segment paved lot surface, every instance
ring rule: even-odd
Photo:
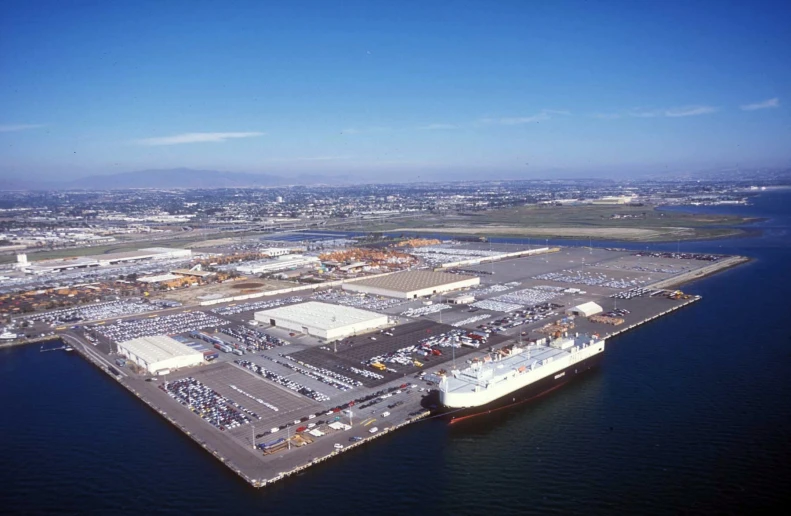
[[[320,404],[316,402],[263,379],[230,363],[224,363],[217,366],[204,369],[190,375],[229,399],[258,414],[262,419],[252,421],[259,430],[267,430],[321,409]],[[236,436],[250,441],[251,432],[247,424],[230,432]],[[278,408],[276,412],[234,389],[229,386],[233,385],[249,394],[266,402]]]
[[[374,357],[416,344],[422,339],[455,329],[451,326],[438,324],[429,320],[423,320],[396,327],[392,337],[376,333],[376,342],[365,336],[359,336],[345,341],[337,346],[337,352],[333,351],[333,345],[326,345],[328,351],[317,347],[306,349],[290,355],[296,359],[315,366],[336,370],[338,364],[348,367],[352,366],[363,369],[368,369],[362,363]],[[378,372],[384,375],[384,380],[368,379],[356,376],[367,387],[376,387],[404,375],[413,375],[422,369],[414,365],[390,364],[398,373]],[[416,356],[414,358],[425,364],[425,367],[433,367],[449,362],[452,358],[451,348],[446,348],[441,356],[434,356],[428,359]],[[476,350],[471,347],[456,348],[456,358],[458,359]],[[500,344],[508,340],[501,336],[493,336],[486,345],[491,346]]]

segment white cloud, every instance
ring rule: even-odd
[[[8,125],[0,125],[0,132],[15,132],[33,129],[44,127],[44,124],[10,124]]]
[[[272,158],[265,161],[272,162],[284,162],[307,161],[327,161],[346,160],[354,158],[350,155],[325,155],[327,156],[304,157],[276,158]]]
[[[495,124],[496,125],[504,125],[508,126],[519,125],[551,119],[549,111],[543,111],[535,115],[523,117],[486,118],[480,119],[478,123],[489,125]]]
[[[344,160],[349,159],[353,156],[341,155],[336,156],[332,155],[327,156],[305,157],[294,158],[295,161],[325,161]]]
[[[433,123],[420,127],[420,129],[427,130],[443,130],[456,129],[460,127],[456,124],[442,123]]]
[[[717,112],[718,108],[710,106],[685,106],[687,107],[672,108],[664,111],[664,116],[669,117],[678,117],[695,116]]]
[[[261,136],[267,134],[262,132],[214,132],[212,133],[188,133],[172,136],[148,138],[137,140],[134,142],[141,145],[154,146],[173,145],[194,143],[213,142],[223,142],[229,139],[245,138]]]
[[[369,127],[360,128],[352,127],[340,130],[341,134],[347,134],[352,135],[361,134],[376,133],[387,132],[393,130],[389,127],[383,126],[367,126]]]
[[[717,112],[720,108],[704,105],[689,106],[661,109],[656,109],[648,110],[640,108],[636,108],[626,112],[620,113],[597,113],[590,116],[600,119],[641,118],[651,118],[664,117],[673,118],[703,115]]]
[[[743,105],[739,106],[741,110],[750,111],[763,109],[776,108],[780,106],[779,98],[773,98],[760,102]]]

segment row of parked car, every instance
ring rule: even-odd
[[[158,387],[171,397],[206,421],[222,431],[239,427],[250,422],[252,418],[261,420],[258,414],[223,396],[194,378],[188,377],[182,379],[166,382]]]
[[[399,386],[382,389],[376,392],[350,401],[329,409],[325,413],[313,414],[291,421],[277,427],[274,427],[268,432],[256,435],[257,438],[296,426],[297,428],[310,425],[315,418],[315,426],[341,419],[341,412],[348,409],[358,410],[367,406],[366,403],[374,400],[378,403],[410,388],[416,388],[417,385],[410,383],[406,383]],[[317,419],[322,416],[329,417],[327,420]],[[416,411],[409,415],[416,415],[422,411]]]
[[[128,299],[104,302],[56,310],[27,316],[23,319],[33,322],[43,322],[55,326],[63,324],[71,324],[82,321],[106,319],[163,309],[160,303],[151,303],[139,298]]]
[[[361,293],[350,293],[346,291],[333,289],[315,292],[311,297],[314,300],[334,303],[338,304],[367,310],[380,311],[405,303],[403,299],[390,298]]]
[[[230,324],[230,322],[204,312],[191,310],[168,315],[152,315],[140,319],[122,320],[106,325],[93,327],[94,331],[115,342],[122,342],[143,336],[183,334],[209,327],[218,327]]]
[[[267,350],[282,346],[289,345],[289,341],[276,337],[260,330],[241,325],[237,326],[221,328],[221,332],[237,340],[250,351],[256,351]]]
[[[556,310],[564,306],[557,303],[547,302],[532,307],[528,309],[523,309],[510,313],[509,315],[484,324],[478,325],[476,329],[489,334],[503,332],[507,329],[543,320],[551,315]]]
[[[211,311],[216,314],[225,316],[238,314],[242,312],[264,310],[294,303],[302,302],[304,298],[297,296],[292,296],[292,297],[277,299],[269,299],[264,301],[260,301],[243,303],[233,303],[225,306],[212,309]]]
[[[643,256],[654,257],[678,259],[710,261],[717,261],[721,259],[721,256],[702,253],[692,253],[670,252],[650,252],[647,251],[643,252],[638,252],[633,255],[643,257]]]
[[[642,278],[631,278],[625,277],[617,278],[597,271],[579,270],[572,270],[554,271],[535,276],[534,279],[576,284],[582,284],[590,286],[601,286],[616,289],[624,289],[639,286],[647,281]]]
[[[311,365],[295,359],[290,356],[281,354],[279,355],[289,361],[282,361],[266,355],[262,355],[262,357],[277,363],[294,371],[331,386],[342,391],[347,391],[355,387],[363,386],[362,382],[351,378],[331,370]],[[290,362],[296,362],[297,365]]]
[[[298,383],[274,372],[264,368],[247,360],[235,360],[235,363],[275,383],[309,398],[319,402],[328,401],[330,397],[320,392]]]
[[[647,295],[651,295],[657,291],[641,287],[636,287],[628,290],[616,293],[609,296],[610,298],[621,299],[630,299],[640,297]]]

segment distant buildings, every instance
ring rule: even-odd
[[[33,274],[44,274],[76,269],[113,265],[128,262],[182,258],[187,259],[192,256],[192,251],[187,249],[180,249],[156,247],[131,251],[81,257],[72,257],[60,259],[44,260],[33,262],[27,262],[26,255],[18,255],[17,268]]]
[[[619,196],[604,196],[593,200],[591,204],[598,205],[623,205],[631,203],[637,197],[629,195],[621,195]]]
[[[319,265],[319,259],[313,256],[295,255],[286,254],[278,256],[274,259],[249,263],[236,268],[237,271],[243,274],[257,274],[277,272],[301,267],[314,266]]]

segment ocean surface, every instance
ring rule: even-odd
[[[680,250],[740,254],[754,258],[752,263],[685,286],[683,290],[704,296],[704,300],[610,341],[601,367],[582,379],[513,412],[452,427],[438,420],[418,423],[263,490],[254,490],[115,383],[78,356],[62,352],[40,353],[37,345],[0,350],[0,511],[4,514],[196,514],[200,513],[313,514],[588,514],[762,514],[789,498],[791,471],[791,190],[765,192],[748,207],[727,207],[727,212],[763,217],[761,237],[681,243]],[[676,242],[649,247],[676,251]]]

